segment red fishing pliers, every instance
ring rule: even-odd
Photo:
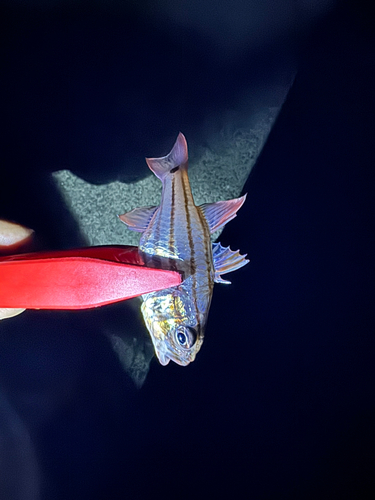
[[[103,246],[101,247],[91,247],[75,250],[33,253],[0,257],[0,308],[51,309],[85,309],[109,304],[178,285],[182,282],[181,273],[145,266],[136,246]]]

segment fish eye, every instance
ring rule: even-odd
[[[197,338],[197,334],[194,328],[190,327],[179,327],[176,331],[175,335],[178,343],[183,347],[187,349],[191,348],[195,343]]]

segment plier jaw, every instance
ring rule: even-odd
[[[9,256],[0,258],[0,308],[51,309],[85,309],[105,305],[179,285],[182,280],[181,274],[175,271],[145,266],[137,247],[129,246],[103,246],[64,251],[42,252]]]

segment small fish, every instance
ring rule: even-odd
[[[210,235],[232,220],[245,201],[246,195],[236,199],[201,205],[197,207],[194,202],[188,178],[188,151],[185,136],[180,132],[171,151],[167,156],[159,158],[146,158],[150,170],[161,180],[163,187],[160,207],[146,207],[138,208],[118,217],[132,230],[142,233],[139,249],[145,261],[162,257],[167,260],[169,268],[183,273],[184,279],[181,285],[160,291],[143,295],[142,313],[160,363],[165,366],[171,360],[184,367],[194,360],[203,342],[205,326],[211,301],[214,283],[231,283],[222,279],[221,275],[235,270],[245,265],[248,261],[245,256],[222,247],[219,243],[212,243]]]

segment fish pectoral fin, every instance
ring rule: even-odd
[[[136,208],[131,211],[124,214],[118,216],[120,220],[126,224],[130,230],[140,232],[144,232],[147,228],[153,216],[158,208],[156,205],[151,207],[146,207]]]
[[[230,282],[222,279],[221,275],[234,271],[246,265],[250,261],[246,259],[246,255],[241,255],[238,250],[233,252],[229,247],[224,248],[220,243],[213,243],[213,259],[214,263],[215,273],[214,281],[217,283],[221,283],[230,284]]]
[[[205,204],[201,205],[199,208],[203,214],[209,226],[210,232],[211,234],[223,227],[227,223],[231,220],[236,217],[236,214],[243,204],[245,200],[247,195],[245,194],[244,196],[235,199]]]

